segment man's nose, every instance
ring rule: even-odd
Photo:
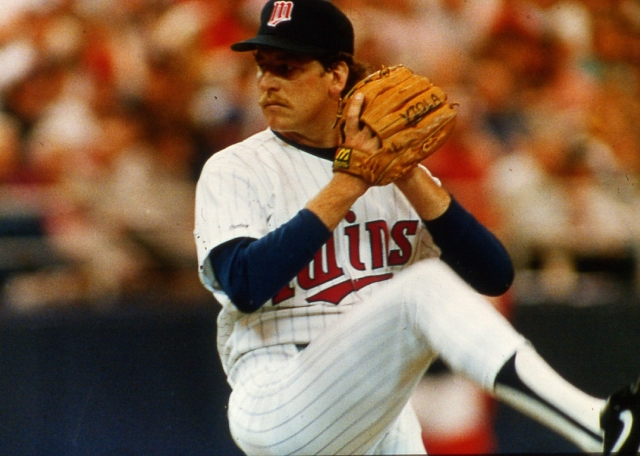
[[[278,78],[274,74],[267,70],[265,71],[261,71],[258,76],[258,85],[260,89],[265,90],[274,90],[279,87]]]

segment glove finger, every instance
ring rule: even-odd
[[[357,93],[364,98],[363,102],[360,106],[360,112],[364,106],[369,104],[378,96],[379,92],[385,92],[396,87],[412,77],[414,75],[412,71],[401,65],[392,67],[386,68],[373,73],[357,83],[341,101],[339,106],[337,118],[334,126],[338,126],[344,140],[347,114],[353,105]]]
[[[405,129],[386,139],[384,145],[390,150],[413,149],[428,148],[430,143],[435,140],[432,137],[445,135],[445,138],[449,136],[455,126],[456,111],[450,108],[436,111],[423,119],[420,124],[412,128]],[[428,152],[429,155],[436,150]],[[425,154],[422,159],[427,158]]]
[[[447,140],[454,128],[455,124],[455,117],[452,117],[448,122],[442,125],[440,129],[432,134],[428,138],[424,138],[413,146],[401,153],[390,154],[383,171],[380,172],[381,179],[376,185],[383,185],[394,181],[416,166],[438,150]]]
[[[383,86],[393,87],[399,84],[403,81],[412,77],[414,73],[409,69],[401,65],[398,65],[382,69],[371,74],[356,84],[345,98],[347,99],[357,92],[362,91],[374,93],[380,90]]]
[[[371,74],[364,79],[357,83],[343,99],[339,110],[338,121],[344,123],[344,118],[351,105],[356,94],[361,94],[364,98],[364,104],[368,105],[381,94],[392,89],[396,90],[399,86],[414,77],[414,73],[406,67],[400,65],[380,70]]]
[[[419,76],[415,76],[404,80],[397,84],[388,86],[381,90],[370,100],[366,100],[368,104],[373,105],[377,107],[366,111],[365,122],[369,119],[377,119],[389,112],[401,112],[412,103],[420,102],[419,97],[434,87],[432,83],[427,79]]]
[[[413,130],[420,130],[421,134],[429,134],[428,126],[437,127],[439,121],[435,115],[441,111],[444,113],[453,113],[455,116],[455,112],[446,102],[447,96],[440,87],[434,86],[426,92],[414,94],[415,96],[405,101],[401,107],[397,108],[382,118],[370,117],[367,112],[366,119],[362,121],[367,124],[383,138],[387,138],[403,131],[411,132]]]

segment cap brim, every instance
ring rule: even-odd
[[[233,51],[240,52],[253,51],[260,47],[267,47],[291,52],[314,55],[327,54],[326,50],[317,47],[306,45],[293,43],[290,40],[275,36],[267,35],[259,35],[255,37],[241,42],[233,44],[230,46]]]

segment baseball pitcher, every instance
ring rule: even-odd
[[[502,244],[445,190],[421,163],[447,140],[454,130],[457,109],[441,88],[402,65],[373,72],[354,58],[354,30],[347,16],[327,0],[268,1],[264,6],[257,36],[232,46],[233,51],[253,53],[257,67],[258,102],[269,128],[210,157],[197,184],[195,230],[200,278],[222,306],[218,321],[218,350],[232,391],[228,411],[231,433],[238,446],[248,454],[425,454],[420,426],[408,400],[432,361],[439,356],[451,369],[465,375],[502,400],[549,426],[587,451],[637,452],[640,441],[640,392],[631,385],[605,400],[588,396],[559,377],[482,295],[499,296],[508,290],[514,278],[513,266]]]

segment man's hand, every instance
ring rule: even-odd
[[[371,184],[354,175],[343,173],[334,173],[332,180],[316,197],[309,201],[306,207],[317,215],[330,230],[334,230],[360,196],[365,194]],[[345,138],[344,145],[368,152],[372,152],[380,149],[380,142],[368,126],[360,125],[360,117],[363,101],[363,96],[355,98],[348,110],[345,117]]]
[[[342,146],[359,150],[368,153],[372,153],[380,149],[381,143],[379,139],[369,127],[360,123],[360,116],[364,100],[364,94],[356,94],[345,115],[345,126],[344,130],[345,138]]]
[[[456,111],[453,104],[448,103],[446,93],[425,77],[417,75],[401,64],[373,73],[355,85],[351,91],[341,100],[336,125],[342,136],[342,143],[335,154],[333,171],[355,175],[376,186],[388,185],[416,166],[440,148],[450,135],[455,125]]]
[[[423,167],[415,167],[400,178],[395,181],[395,185],[402,191],[422,219],[426,221],[433,220],[441,216],[447,209],[451,202],[451,195],[437,183],[427,172]]]

